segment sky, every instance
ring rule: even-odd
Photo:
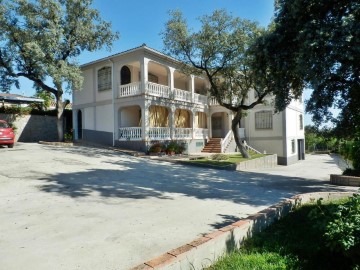
[[[181,11],[191,27],[196,30],[199,26],[198,18],[203,15],[211,14],[215,9],[224,9],[234,16],[258,22],[260,26],[266,27],[271,21],[274,11],[274,5],[273,0],[172,0],[139,0],[135,1],[115,0],[93,0],[93,7],[99,10],[100,14],[103,19],[112,23],[112,30],[119,32],[120,38],[113,44],[111,52],[105,49],[95,52],[83,52],[77,60],[79,64],[84,64],[112,54],[121,52],[144,44],[156,50],[163,51],[163,45],[161,33],[164,29],[165,23],[169,18],[168,11],[177,9]],[[12,93],[22,94],[27,96],[31,96],[35,93],[32,87],[32,83],[25,80],[21,80],[21,90],[13,89]],[[305,124],[309,123],[310,117],[305,115]],[[66,94],[64,98],[71,99],[71,95]],[[305,99],[310,94],[306,93]]]

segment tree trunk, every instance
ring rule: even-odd
[[[238,130],[238,124],[240,121],[242,117],[242,110],[237,110],[239,111],[235,112],[234,118],[231,125],[232,130],[236,144],[239,149],[240,153],[241,153],[242,157],[246,158],[250,158],[251,157],[242,141],[240,140]]]
[[[57,118],[57,125],[58,141],[62,142],[64,139],[63,120],[64,104],[62,100],[62,92],[61,94],[59,90],[56,96],[56,100]]]

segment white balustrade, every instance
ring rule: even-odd
[[[199,95],[201,94],[194,93],[194,103],[201,104],[207,104],[208,102],[208,97],[204,95]]]
[[[174,88],[174,99],[177,100],[186,101],[191,102],[192,98],[191,92],[179,89]]]
[[[175,136],[174,134],[175,139],[191,139],[192,137],[192,128],[175,128]]]
[[[197,139],[205,139],[209,137],[209,131],[208,129],[200,128],[194,128],[194,138]]]
[[[122,97],[133,96],[141,94],[140,83],[141,82],[136,82],[132,83],[123,85],[119,85],[119,94],[118,92],[119,98]]]
[[[221,152],[224,153],[226,149],[226,148],[232,139],[233,137],[232,130],[229,130],[227,134],[224,139],[221,139]]]
[[[217,102],[216,98],[212,97],[209,99],[209,105],[219,105],[218,100]]]
[[[142,138],[142,128],[140,127],[126,127],[124,128],[119,128],[119,140],[141,140]]]
[[[169,98],[170,96],[170,89],[168,86],[157,84],[158,83],[147,82],[146,85],[146,93],[151,95],[158,96],[166,98]]]
[[[154,140],[159,140],[170,139],[170,128],[168,127],[150,127],[149,129],[149,133],[148,135],[149,139]]]

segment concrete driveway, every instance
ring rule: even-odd
[[[26,269],[30,270],[55,269],[128,269],[163,253],[193,240],[201,235],[226,225],[297,193],[320,191],[353,190],[357,189],[329,185],[329,174],[340,172],[334,160],[328,155],[308,156],[306,160],[292,166],[275,168],[258,172],[245,172],[219,171],[211,169],[192,167],[127,156],[108,150],[76,146],[71,148],[19,143],[12,149],[0,148],[0,270]]]

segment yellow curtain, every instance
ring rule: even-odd
[[[200,128],[207,128],[207,118],[206,113],[202,112],[197,112],[196,115],[196,119],[195,119],[196,121],[195,122],[197,123],[197,127]]]
[[[150,106],[149,111],[149,121],[150,127],[169,127],[169,117],[167,108],[158,106]]]
[[[175,112],[175,127],[178,128],[189,128],[191,127],[190,122],[190,115],[189,111],[181,109],[177,109]]]

